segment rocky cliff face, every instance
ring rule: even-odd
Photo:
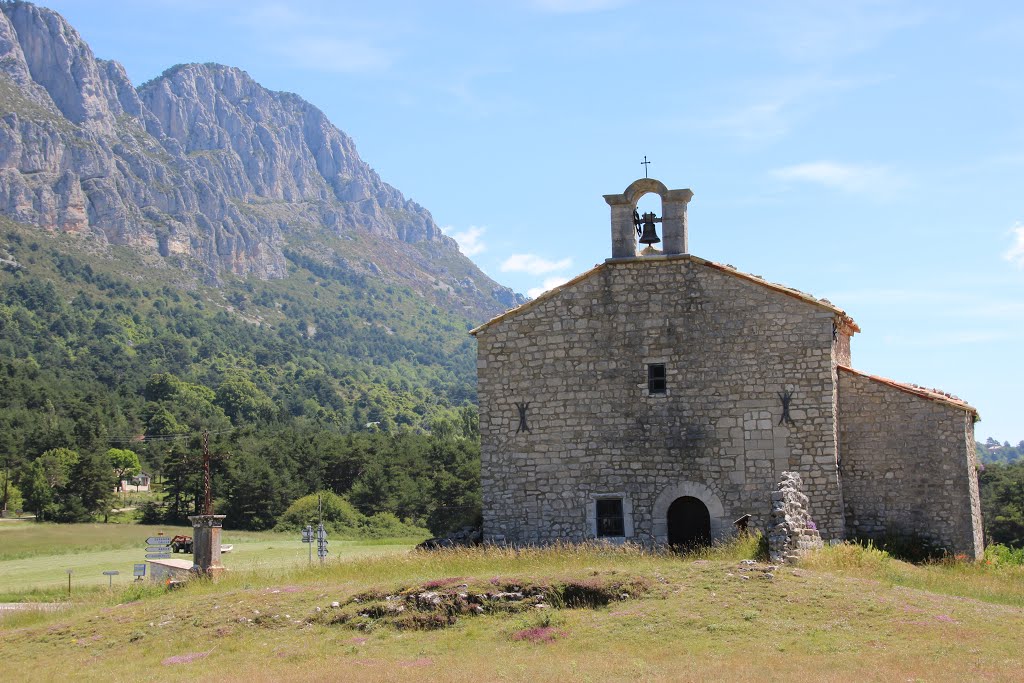
[[[269,279],[286,276],[288,250],[304,250],[330,264],[394,279],[459,307],[476,318],[499,312],[522,298],[492,281],[459,252],[454,241],[442,234],[429,212],[386,183],[357,155],[353,142],[315,107],[294,94],[267,91],[241,70],[214,64],[178,65],[136,90],[119,63],[97,59],[78,33],[58,14],[25,2],[0,3],[0,214],[47,230],[81,234],[102,244],[129,245],[153,257],[153,263],[197,269],[212,281],[226,272]]]

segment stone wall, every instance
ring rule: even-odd
[[[597,498],[622,497],[628,538],[642,542],[666,542],[666,509],[678,495],[697,497],[709,509],[713,537],[731,533],[731,521],[749,512],[753,529],[767,526],[770,494],[784,470],[801,474],[824,538],[844,538],[843,508],[836,463],[833,342],[834,310],[793,297],[691,256],[614,260],[477,331],[485,540],[531,543],[592,538],[595,534],[594,508]],[[652,363],[667,365],[667,394],[648,395],[647,366]],[[790,421],[782,420],[782,393],[790,392]],[[526,429],[521,428],[518,404],[526,410]]]
[[[978,558],[984,549],[974,447],[974,412],[965,406],[922,396],[845,368],[839,368],[839,448],[847,530],[849,536],[879,539],[887,535],[915,537],[953,553]]]
[[[803,492],[803,484],[799,474],[792,472],[783,472],[777,491],[772,493],[772,508],[767,536],[770,559],[774,562],[796,561],[809,551],[822,548],[823,543],[809,509],[809,499]]]

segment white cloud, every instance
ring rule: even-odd
[[[456,240],[462,253],[466,256],[474,256],[486,251],[486,245],[480,240],[487,228],[476,226],[469,226],[466,230],[460,231],[455,231],[451,226],[447,226],[441,229],[446,234]]]
[[[382,43],[394,39],[395,31],[393,27],[387,32],[379,31],[382,27],[352,14],[345,15],[343,21],[338,12],[313,12],[296,9],[292,4],[281,2],[261,2],[247,5],[235,15],[234,22],[250,34],[249,38],[256,49],[275,55],[294,67],[332,73],[352,73],[384,71],[396,60],[397,50],[383,48]]]
[[[553,288],[563,284],[569,280],[570,276],[556,275],[544,279],[541,285],[527,290],[527,295],[532,298],[534,298]]]
[[[887,3],[874,0],[847,0],[843,2],[817,2],[809,4],[804,0],[783,0],[773,3],[754,3],[743,13],[754,40],[765,42],[784,56],[794,60],[818,63],[872,50],[902,31],[924,24],[931,18],[926,11],[901,7],[899,3]]]
[[[501,272],[522,272],[534,275],[541,275],[569,268],[572,263],[571,258],[566,258],[556,261],[551,261],[533,254],[512,254],[500,266]]]
[[[905,184],[903,180],[886,167],[871,165],[843,164],[829,161],[816,161],[789,166],[773,170],[770,175],[780,180],[804,182],[816,184],[850,193],[871,192],[876,194],[885,193]]]
[[[1019,268],[1024,268],[1024,224],[1019,222],[1010,230],[1014,235],[1014,244],[1004,253],[1003,257],[1010,262]]]
[[[275,52],[288,59],[295,66],[329,72],[346,73],[382,70],[387,68],[393,60],[392,56],[384,50],[361,40],[349,40],[331,37],[300,36],[284,40],[271,47]]]
[[[777,138],[787,133],[790,128],[790,123],[785,111],[786,102],[778,100],[751,104],[723,115],[711,122],[712,127],[720,129],[733,136],[745,139],[752,139]]]
[[[841,94],[883,81],[884,77],[868,77],[855,79],[830,77],[814,72],[791,77],[740,83],[734,94],[724,94],[724,99],[737,98],[725,111],[698,119],[695,124],[743,140],[760,142],[781,138]]]

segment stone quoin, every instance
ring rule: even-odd
[[[851,317],[832,303],[688,253],[687,207],[693,192],[670,189],[653,178],[635,180],[622,194],[604,196],[611,209],[611,258],[566,283],[474,329],[478,351],[484,541],[527,544],[596,539],[682,546],[725,538],[735,532],[732,522],[748,514],[751,528],[768,531],[773,497],[785,472],[801,481],[809,520],[822,539],[913,537],[950,552],[980,558],[983,548],[974,445],[975,408],[948,394],[865,374],[851,368],[850,338],[860,330]],[[636,205],[649,192],[662,198],[662,250],[637,248]]]

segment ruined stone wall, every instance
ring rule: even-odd
[[[839,372],[839,448],[847,530],[850,536],[879,539],[889,534],[916,537],[954,553],[980,558],[983,548],[982,525],[977,480],[973,415],[966,409],[913,394],[843,368]]]
[[[824,547],[809,507],[809,499],[803,492],[803,484],[799,474],[792,472],[783,472],[778,486],[778,490],[772,493],[772,508],[767,536],[770,561],[775,562],[797,561],[802,556],[809,552]]]
[[[771,495],[783,470],[799,472],[823,537],[844,538],[844,520],[836,457],[834,406],[835,371],[832,355],[834,313],[687,257],[608,262],[590,274],[477,333],[485,539],[535,544],[559,539],[578,540],[594,537],[594,501],[602,496],[624,499],[626,537],[642,542],[666,542],[666,509],[678,496],[697,496],[709,508],[713,537],[731,533],[731,521],[749,512],[752,528],[766,528]],[[668,395],[647,395],[648,363],[666,363]],[[780,424],[784,390],[791,391],[790,423]],[[525,406],[528,431],[519,429],[518,403]]]

